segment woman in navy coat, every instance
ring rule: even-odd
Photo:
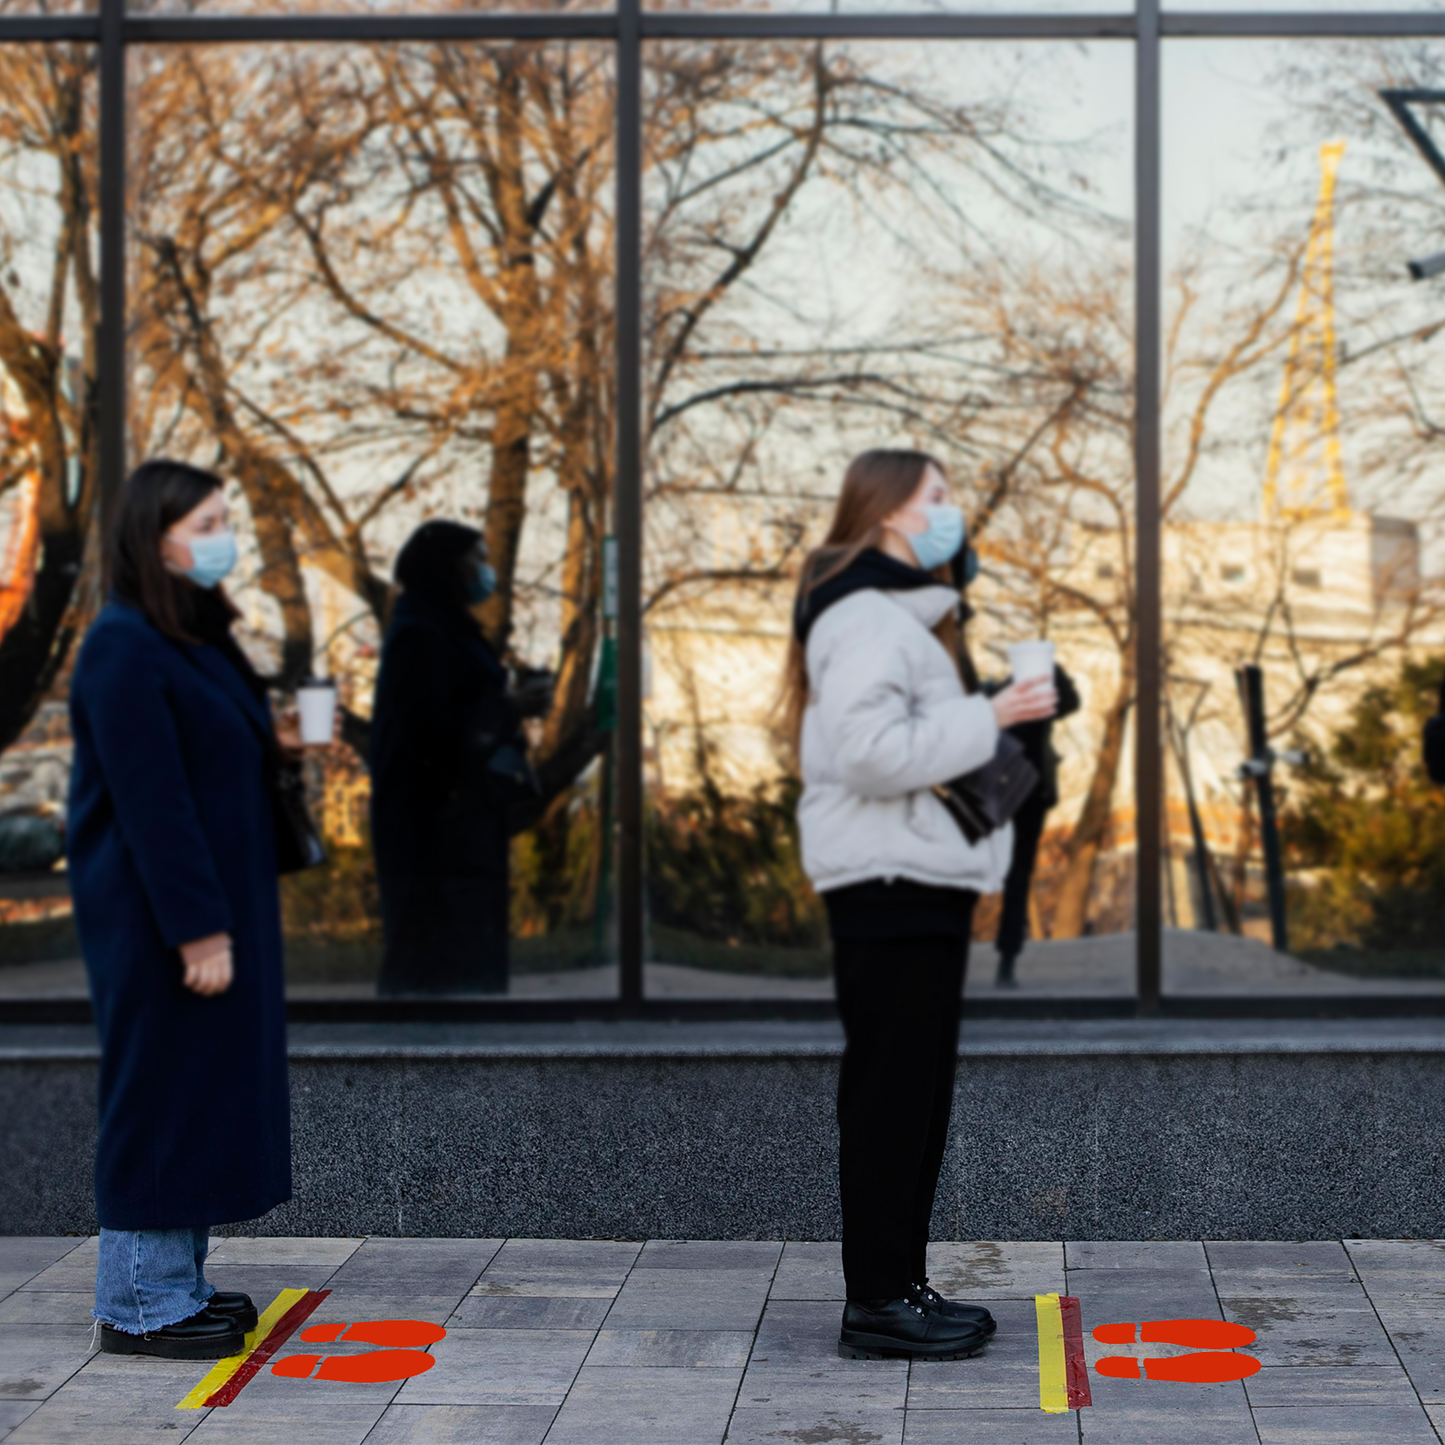
[[[70,706],[75,748],[67,830],[70,880],[101,1045],[96,1195],[101,1232],[95,1316],[102,1323],[103,1350],[193,1359],[233,1354],[257,1316],[246,1295],[217,1295],[202,1270],[211,1224],[259,1217],[291,1195],[289,1115],[274,783],[283,748],[299,742],[289,721],[278,741],[262,683],[229,633],[237,612],[218,584],[236,559],[220,481],[214,475],[177,463],[151,461],[126,480],[108,552],[112,596],[85,638],[74,672]]]
[[[378,985],[379,994],[505,992],[508,986],[509,806],[535,795],[520,720],[546,711],[551,702],[551,675],[539,672],[525,687],[509,692],[507,670],[485,637],[472,609],[490,596],[497,583],[481,532],[463,524],[434,518],[418,527],[398,554],[394,575],[403,590],[393,609],[383,646],[371,723],[372,829],[387,948]]]

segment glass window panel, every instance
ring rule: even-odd
[[[1124,0],[644,0],[644,9],[660,10],[784,12],[815,14],[905,14],[988,13],[1095,14],[1129,13],[1135,8]]]
[[[571,14],[611,10],[616,7],[607,0],[421,0],[417,3],[406,3],[402,0],[127,0],[128,12],[161,15],[308,14],[381,14],[399,12],[438,14],[460,11],[494,11],[523,14]]]
[[[1172,993],[1323,994],[1431,992],[1445,984],[1437,921],[1445,895],[1438,842],[1445,806],[1422,772],[1421,730],[1445,668],[1445,589],[1442,585],[1440,448],[1439,279],[1412,280],[1407,266],[1445,248],[1445,189],[1381,91],[1445,92],[1445,45],[1388,40],[1317,43],[1180,42],[1165,47],[1165,631],[1167,639],[1165,985]],[[1440,144],[1438,104],[1413,106],[1426,146]]]
[[[233,593],[246,650],[284,692],[323,659],[347,706],[347,747],[326,764],[308,764],[313,803],[332,850],[330,866],[282,880],[291,997],[374,994],[382,961],[381,913],[369,828],[369,722],[397,549],[423,519],[452,518],[484,530],[501,586],[479,617],[510,665],[556,670],[552,708],[524,725],[543,795],[513,812],[509,894],[480,860],[439,856],[419,896],[458,922],[445,935],[460,956],[456,992],[496,992],[501,959],[486,930],[511,933],[502,986],[510,996],[604,996],[616,993],[610,742],[595,692],[606,628],[600,612],[601,554],[611,508],[612,59],[605,45],[482,45],[138,47],[130,52],[131,442],[134,459],[167,454],[217,468],[227,479],[243,547]],[[439,803],[432,837],[453,827]],[[481,738],[473,750],[478,769],[492,753]],[[422,991],[410,972],[396,986]]]
[[[1004,679],[1009,641],[1046,634],[1078,684],[1083,706],[1054,729],[1060,801],[1046,816],[1032,889],[1020,889],[1021,925],[1033,935],[1016,968],[1018,989],[1034,995],[1132,994],[1134,855],[1129,720],[1133,700],[1131,376],[1131,50],[1123,45],[657,44],[648,49],[646,217],[646,743],[649,994],[831,995],[830,952],[824,911],[801,871],[793,816],[798,784],[770,708],[781,680],[799,559],[822,538],[849,457],[871,445],[921,445],[947,463],[983,555],[967,642],[984,678]],[[979,904],[971,990],[994,992],[1000,898]]]
[[[69,753],[65,675],[75,623],[93,604],[93,585],[79,570],[96,498],[96,438],[89,421],[95,397],[98,284],[94,50],[86,45],[0,45],[0,996],[79,995],[85,991],[61,854]]]

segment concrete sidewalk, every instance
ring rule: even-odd
[[[218,1288],[247,1290],[263,1308],[284,1288],[331,1291],[307,1323],[413,1318],[446,1326],[431,1369],[402,1383],[364,1384],[275,1376],[267,1364],[226,1408],[176,1410],[210,1366],[92,1354],[90,1316],[95,1240],[3,1237],[0,1241],[0,1436],[7,1445],[156,1445],[162,1441],[276,1443],[300,1436],[312,1445],[709,1445],[945,1445],[1036,1445],[1077,1440],[1094,1445],[1415,1445],[1438,1441],[1445,1426],[1445,1243],[1422,1241],[1060,1243],[938,1243],[929,1256],[933,1283],[945,1293],[990,1303],[1000,1332],[979,1358],[952,1363],[844,1362],[835,1350],[843,1287],[836,1243],[564,1240],[216,1238],[208,1271]],[[1181,1317],[1226,1318],[1254,1329],[1261,1370],[1243,1383],[1196,1385],[1090,1376],[1093,1405],[1061,1416],[1041,1412],[1034,1295],[1053,1291],[1079,1297],[1089,1365],[1105,1354],[1183,1354],[1176,1346],[1097,1346],[1089,1335],[1097,1324]],[[360,1353],[372,1346],[305,1344],[294,1334],[275,1356]]]

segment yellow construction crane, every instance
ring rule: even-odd
[[[1351,516],[1341,456],[1336,378],[1337,356],[1333,286],[1334,201],[1337,172],[1346,143],[1330,142],[1320,146],[1321,183],[1306,250],[1300,292],[1269,450],[1263,498],[1265,520],[1327,517],[1340,522]]]

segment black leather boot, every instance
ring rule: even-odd
[[[995,983],[996,987],[1012,989],[1018,987],[1015,973],[1016,955],[999,953],[998,965]]]
[[[996,1331],[997,1322],[986,1307],[947,1299],[929,1286],[925,1277],[922,1281],[914,1284],[912,1290],[925,1304],[950,1318],[965,1320],[979,1325],[989,1337]]]
[[[906,1358],[948,1360],[961,1359],[977,1353],[987,1343],[987,1334],[979,1324],[950,1318],[914,1297],[885,1300],[849,1300],[845,1306],[837,1353],[843,1358],[858,1359]]]
[[[100,1347],[103,1352],[116,1354],[147,1355],[176,1360],[200,1360],[221,1359],[241,1352],[244,1347],[244,1334],[230,1316],[213,1314],[206,1308],[184,1320],[143,1334],[131,1334],[103,1323],[100,1332]]]
[[[244,1332],[249,1332],[257,1327],[259,1318],[257,1310],[250,1296],[241,1292],[216,1291],[206,1302],[205,1308],[215,1314],[230,1316]]]

